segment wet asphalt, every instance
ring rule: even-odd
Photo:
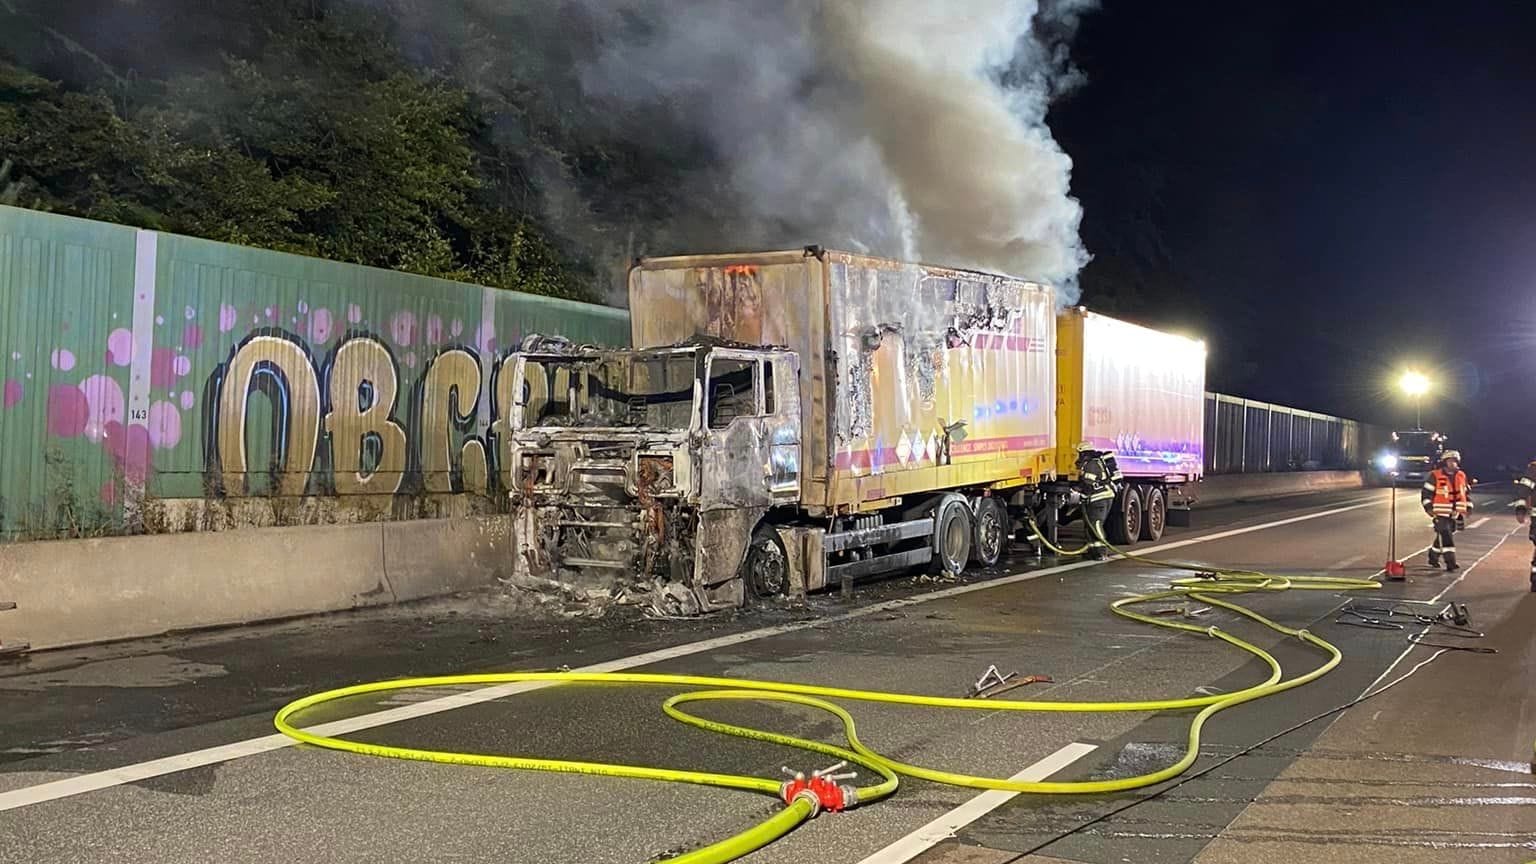
[[[919,603],[898,603],[957,584],[905,579],[863,587],[849,603],[832,596],[705,620],[654,622],[625,615],[527,618],[518,599],[489,594],[392,609],[39,654],[0,668],[0,792],[270,734],[270,714],[296,695],[356,682],[413,675],[574,667],[767,628],[774,633],[646,666],[660,671],[957,695],[988,665],[1054,679],[1009,695],[1057,700],[1116,700],[1186,695],[1201,687],[1235,690],[1264,677],[1261,665],[1215,639],[1159,631],[1109,614],[1109,600],[1166,584],[1171,571],[1122,560]],[[1466,602],[1497,655],[1446,654],[1389,692],[1293,732],[1246,756],[1243,748],[1360,695],[1395,661],[1394,677],[1433,652],[1405,645],[1405,633],[1336,625],[1336,592],[1293,592],[1255,598],[1253,607],[1287,625],[1308,628],[1341,647],[1347,659],[1335,672],[1304,688],[1224,712],[1209,724],[1196,772],[1231,756],[1232,761],[1149,800],[1147,791],[1108,796],[1012,798],[914,860],[934,862],[1099,862],[1528,861],[1536,857],[1536,793],[1529,767],[1536,712],[1528,697],[1536,600],[1525,591],[1528,544],[1508,515],[1485,497],[1486,523],[1459,536],[1463,565],[1487,557],[1460,582],[1415,566],[1410,582],[1374,592],[1392,598],[1450,597]],[[673,784],[398,762],[299,748],[285,749],[0,812],[0,862],[418,861],[639,862],[703,845],[752,825],[777,809],[768,797]],[[820,767],[798,753],[682,727],[660,713],[665,688],[562,686],[366,730],[354,738],[419,747],[621,762],[777,777],[781,766]],[[850,704],[865,742],[898,759],[957,771],[1008,776],[1076,741],[1096,748],[1052,779],[1123,776],[1158,768],[1179,757],[1190,713],[1030,714]],[[1372,501],[1343,513],[1189,545],[1166,557],[1282,571],[1370,576],[1384,559],[1385,492],[1369,491],[1213,508],[1165,543]],[[890,801],[820,818],[748,861],[861,861],[977,794],[909,779]],[[839,735],[832,718],[793,705],[697,705],[706,716],[831,740]],[[1312,669],[1321,655],[1298,642],[1213,612],[1203,617],[1273,650],[1287,671]],[[440,697],[443,692],[405,691],[328,706],[303,720],[320,722]],[[1430,540],[1421,515],[1399,512],[1403,552]],[[1017,556],[1002,573],[973,575],[958,584],[978,585],[1040,566]]]

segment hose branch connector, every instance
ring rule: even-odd
[[[811,818],[817,816],[824,810],[838,812],[858,805],[858,794],[855,787],[841,784],[837,781],[852,779],[857,776],[856,772],[834,773],[846,766],[848,762],[844,761],[814,772],[808,778],[803,772],[793,771],[786,766],[782,770],[793,778],[781,784],[780,795],[786,804],[791,804],[798,800],[806,800],[812,805]]]

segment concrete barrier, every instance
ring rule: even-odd
[[[0,622],[5,642],[31,642],[33,650],[154,635],[174,630],[227,625],[372,606],[447,594],[489,585],[510,571],[510,519],[506,517],[474,518],[250,529],[94,539],[0,544],[0,599],[17,601],[19,607]]]
[[[19,607],[0,621],[3,642],[31,642],[33,650],[156,635],[167,631],[237,624],[373,606],[444,595],[491,585],[510,573],[512,524],[509,516],[241,529],[96,539],[0,544],[0,600],[16,601]],[[1198,506],[1362,487],[1360,472],[1318,472],[1210,476],[1196,487]]]
[[[1209,476],[1200,482],[1194,489],[1199,505],[1212,505],[1329,491],[1361,488],[1365,485],[1360,471],[1301,471],[1260,474],[1241,474]]]

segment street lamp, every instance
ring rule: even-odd
[[[1423,395],[1430,389],[1430,380],[1423,374],[1414,370],[1404,371],[1399,379],[1398,384],[1400,390],[1414,400],[1416,415],[1416,429],[1422,429],[1422,415],[1421,404]]]

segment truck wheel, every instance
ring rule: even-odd
[[[940,504],[935,523],[933,571],[957,575],[963,573],[970,559],[973,529],[970,509],[963,499],[953,497]]]
[[[1009,531],[1009,516],[1004,506],[995,498],[989,496],[979,499],[975,505],[971,560],[986,569],[996,566],[1006,550]]]
[[[1115,546],[1129,546],[1135,544],[1140,539],[1143,507],[1140,496],[1134,487],[1127,487],[1120,495],[1111,509],[1106,520],[1106,532],[1108,541]]]
[[[1155,542],[1162,538],[1167,524],[1167,508],[1165,492],[1160,488],[1153,486],[1146,488],[1143,498],[1145,503],[1141,531],[1141,539],[1151,542]]]
[[[748,594],[753,598],[764,599],[781,596],[787,592],[789,579],[787,554],[778,532],[769,525],[761,525],[753,534],[742,567],[742,574]]]

